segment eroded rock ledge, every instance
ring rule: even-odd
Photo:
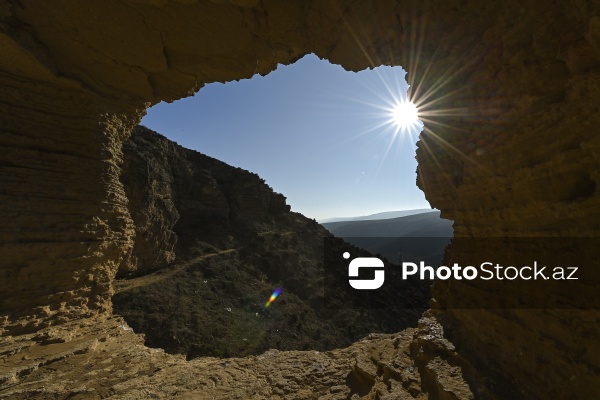
[[[346,399],[356,395],[363,398],[398,399],[425,399],[429,397],[422,390],[428,390],[433,398],[448,399],[468,399],[473,397],[461,374],[460,366],[452,364],[452,348],[442,336],[442,328],[432,320],[425,319],[421,328],[427,335],[416,329],[408,329],[397,334],[373,334],[347,348],[325,352],[311,351],[296,351],[284,352],[272,350],[258,356],[225,359],[201,358],[187,362],[181,357],[166,354],[161,350],[144,347],[142,336],[135,334],[121,318],[112,317],[105,319],[84,319],[41,330],[34,334],[12,337],[0,346],[3,365],[0,371],[0,398],[13,399],[28,399],[32,397],[82,399],[138,399],[161,398],[190,399],[315,399]],[[427,346],[436,347],[436,355],[427,360],[415,359],[411,353],[422,353],[422,348]],[[419,337],[418,348],[412,350],[410,344],[413,337]],[[422,382],[420,370],[426,371],[427,380]]]

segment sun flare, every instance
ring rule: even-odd
[[[397,126],[401,128],[406,129],[410,128],[416,125],[419,119],[418,110],[415,104],[408,100],[404,100],[397,103],[394,107],[391,112],[393,121]]]

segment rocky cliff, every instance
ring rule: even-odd
[[[597,187],[600,140],[596,133],[600,122],[600,11],[595,0],[544,1],[356,1],[352,0],[287,2],[247,0],[214,1],[178,0],[73,1],[0,1],[0,121],[0,182],[2,236],[0,327],[2,334],[2,396],[15,398],[39,394],[57,398],[80,396],[145,398],[157,395],[153,385],[160,381],[164,395],[185,397],[185,391],[224,397],[312,397],[305,389],[339,398],[356,394],[418,396],[415,385],[434,398],[465,397],[467,392],[455,385],[459,364],[476,395],[518,398],[599,398],[598,315],[597,309],[492,311],[443,309],[458,293],[438,285],[433,294],[438,304],[415,335],[410,351],[419,361],[418,378],[394,351],[404,351],[407,335],[400,335],[392,348],[375,346],[364,363],[365,342],[327,356],[327,361],[312,355],[284,355],[290,362],[282,369],[279,356],[226,361],[206,360],[189,364],[149,351],[111,315],[114,278],[118,270],[125,275],[152,263],[168,263],[173,253],[148,253],[136,250],[135,222],[153,215],[134,215],[119,177],[123,163],[122,145],[149,105],[188,96],[208,82],[235,80],[266,73],[311,52],[353,71],[377,65],[400,65],[407,69],[414,97],[427,98],[431,113],[419,143],[419,182],[431,204],[454,222],[456,236],[599,236],[600,211]],[[145,243],[173,243],[173,236],[145,225]],[[168,199],[154,199],[153,209],[169,212]],[[466,299],[476,305],[483,296],[475,291],[465,291]],[[90,375],[83,379],[81,367],[71,371],[69,365],[87,366]],[[210,370],[201,384],[197,379],[199,369]],[[462,250],[455,248],[448,256],[460,259]],[[486,293],[501,294],[496,287]]]
[[[128,265],[130,271],[160,268],[174,261],[176,243],[184,250],[196,242],[208,241],[214,246],[235,246],[227,242],[228,236],[254,224],[269,221],[268,216],[272,218],[290,210],[283,195],[275,193],[256,175],[195,152],[190,151],[143,127],[137,127],[132,136],[124,145],[124,160],[121,180],[124,185],[136,231],[133,253],[136,259]]]

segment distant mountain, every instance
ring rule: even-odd
[[[452,221],[440,218],[440,212],[436,210],[427,210],[426,212],[416,213],[412,215],[386,219],[380,218],[369,220],[342,221],[322,223],[323,226],[334,235],[338,237],[431,237],[442,236],[449,237],[453,236]]]
[[[319,223],[323,224],[335,222],[351,221],[355,221],[376,220],[397,218],[416,214],[427,213],[432,211],[432,209],[427,208],[425,209],[404,210],[400,211],[390,211],[372,214],[370,215],[354,217],[349,217],[329,218],[319,221]]]
[[[396,263],[404,261],[415,261],[422,260],[432,265],[440,265],[445,247],[453,236],[453,221],[440,218],[440,212],[436,210],[397,218],[360,221],[346,221],[325,223],[321,224],[334,235],[370,252],[384,256],[390,261]]]

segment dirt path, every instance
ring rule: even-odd
[[[238,250],[235,249],[230,249],[199,256],[186,261],[180,264],[175,264],[167,268],[156,271],[150,274],[129,279],[125,279],[115,280],[113,286],[116,294],[125,291],[138,287],[153,284],[161,281],[172,276],[177,273],[203,260],[216,256],[234,252]]]

